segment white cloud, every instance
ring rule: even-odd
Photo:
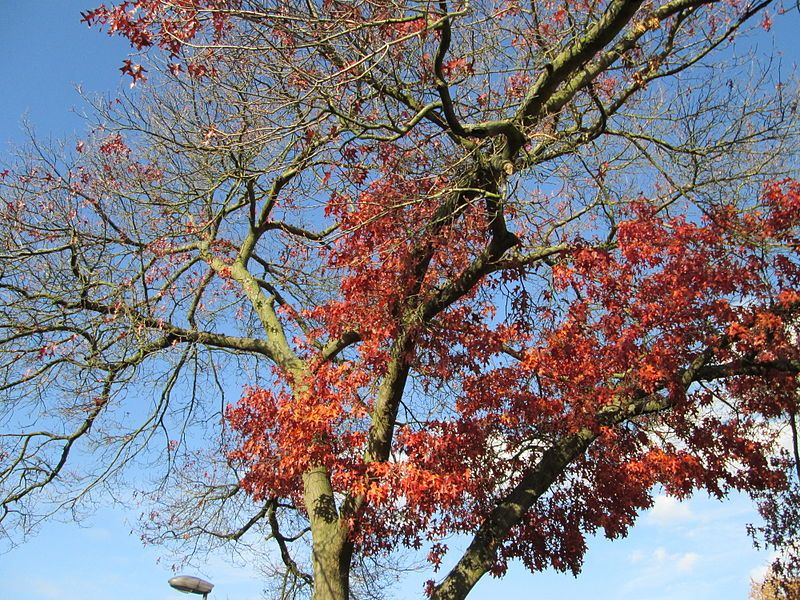
[[[687,502],[682,502],[672,497],[663,495],[660,495],[655,498],[653,506],[649,512],[650,519],[662,525],[672,524],[678,522],[687,521],[692,519],[693,515]]]
[[[630,562],[634,564],[639,563],[644,559],[644,554],[641,550],[637,549],[629,554],[628,558]]]
[[[657,568],[661,571],[666,567],[674,566],[676,570],[682,573],[688,573],[692,571],[697,563],[700,559],[700,555],[695,552],[675,553],[668,552],[662,545],[652,551],[648,561],[646,556],[639,550],[628,556],[631,562],[636,563],[645,561],[649,563],[649,566]]]
[[[750,570],[750,580],[760,582],[765,579],[770,569],[769,563],[766,563],[754,568]]]
[[[700,558],[699,554],[691,552],[682,555],[677,559],[676,566],[678,571],[684,573],[688,573],[692,571]]]
[[[761,582],[765,580],[770,571],[773,564],[778,558],[785,558],[785,555],[781,552],[775,552],[771,552],[763,563],[751,569],[749,573],[751,581]]]
[[[702,573],[709,560],[696,552],[672,552],[661,545],[649,551],[637,550],[627,556],[634,567],[630,567],[632,576],[622,587],[618,598],[660,600],[682,597],[701,598],[706,596],[702,589],[706,582],[698,578],[698,572]],[[691,590],[691,594],[688,595],[678,590]]]

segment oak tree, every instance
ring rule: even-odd
[[[771,0],[587,0],[402,2],[398,0],[132,0],[84,12],[86,23],[128,38],[137,51],[119,69],[136,86],[128,97],[96,100],[91,134],[74,144],[53,148],[37,140],[0,174],[0,386],[3,390],[0,447],[0,522],[10,536],[58,510],[76,509],[126,478],[130,462],[153,466],[145,537],[197,547],[267,537],[277,552],[281,598],[341,599],[376,593],[371,566],[404,548],[423,551],[435,572],[446,557],[452,570],[433,574],[425,593],[438,600],[464,598],[484,574],[502,575],[512,559],[531,569],[580,570],[589,534],[623,537],[660,488],[680,499],[702,489],[720,498],[737,489],[760,501],[768,523],[795,518],[796,506],[772,501],[796,486],[800,291],[797,91],[772,57],[759,54],[746,32],[769,26],[787,7]],[[447,558],[453,535],[470,540],[459,556]],[[792,431],[795,446],[780,443]]]

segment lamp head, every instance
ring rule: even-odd
[[[214,586],[210,583],[197,577],[181,575],[172,578],[168,580],[169,585],[175,589],[184,593],[191,593],[205,596],[210,593]]]

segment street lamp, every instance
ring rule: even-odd
[[[173,588],[184,593],[190,593],[202,595],[204,600],[206,600],[208,595],[214,587],[211,583],[194,576],[177,576],[168,580],[169,585]]]

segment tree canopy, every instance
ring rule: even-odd
[[[124,481],[131,462],[151,466],[146,538],[198,548],[268,538],[278,558],[275,579],[282,598],[341,599],[379,594],[377,570],[401,548],[422,550],[437,571],[453,535],[472,540],[449,573],[433,573],[425,593],[437,600],[464,598],[483,575],[501,576],[512,559],[531,569],[580,572],[589,534],[623,537],[660,488],[681,499],[701,489],[721,498],[734,489],[751,494],[765,513],[759,540],[791,550],[800,466],[797,434],[800,288],[797,88],[773,57],[758,53],[746,33],[789,16],[780,2],[732,0],[587,0],[408,2],[377,0],[136,0],[95,8],[82,15],[88,24],[128,38],[137,52],[119,69],[136,87],[127,97],[97,100],[88,137],[57,148],[37,140],[0,174],[0,508],[1,531],[13,537],[56,511],[73,510]]]
[[[753,581],[751,586],[750,597],[751,600],[791,600],[800,596],[800,583],[795,579],[786,580],[782,578],[774,573],[768,573],[763,581]]]

